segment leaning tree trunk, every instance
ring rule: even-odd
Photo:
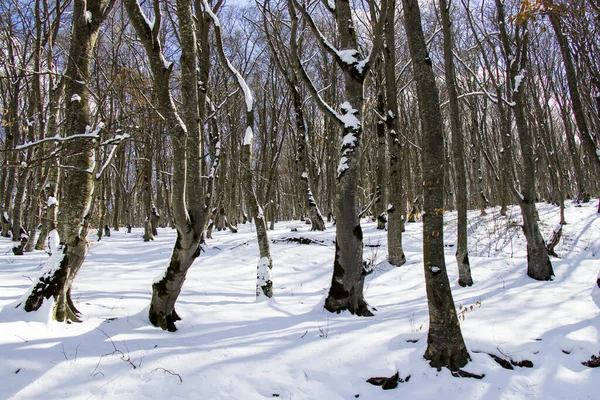
[[[457,212],[458,212],[456,257],[459,275],[458,282],[461,287],[473,285],[468,253],[467,214],[467,183],[466,178],[467,174],[464,161],[464,150],[463,129],[461,121],[456,84],[453,50],[453,37],[449,5],[446,0],[439,0],[439,5],[442,22],[444,49],[444,61],[446,84],[449,99],[452,143],[453,159],[456,173],[455,188]]]
[[[448,279],[444,257],[443,226],[444,201],[443,196],[444,169],[442,121],[437,90],[431,60],[428,54],[422,28],[420,10],[417,0],[403,0],[404,20],[417,88],[419,112],[423,133],[423,180],[424,184],[423,223],[423,249],[424,267],[430,322],[428,337],[428,344],[424,357],[429,360],[431,366],[437,368],[446,367],[452,370],[456,370],[466,365],[470,358],[463,339]]]
[[[179,117],[170,90],[170,78],[172,70],[172,63],[167,63],[162,53],[162,46],[159,38],[161,17],[160,2],[154,1],[155,22],[151,27],[137,0],[125,0],[124,4],[130,19],[144,47],[150,63],[154,94],[161,112],[165,117],[166,128],[172,140],[174,154],[178,155],[173,162],[173,192],[172,206],[174,223],[177,230],[177,237],[169,265],[163,276],[154,282],[152,298],[149,311],[149,320],[154,325],[170,331],[176,331],[175,321],[181,319],[175,310],[175,305],[189,269],[200,253],[200,242],[210,204],[206,204],[201,177],[201,139],[204,119],[205,93],[194,84],[182,85],[181,89],[183,104],[183,120]],[[200,66],[197,62],[198,52],[191,0],[179,0],[176,5],[181,43],[181,76],[183,82],[208,82],[209,51],[208,44],[208,24],[205,15],[199,15],[197,22],[200,35]]]
[[[61,208],[61,223],[66,234],[63,238],[64,242],[62,257],[56,260],[56,265],[49,265],[49,269],[35,282],[23,306],[26,311],[34,311],[40,308],[44,300],[53,297],[54,301],[53,317],[58,321],[79,321],[78,312],[71,299],[71,286],[87,254],[88,248],[87,236],[94,188],[94,144],[92,138],[78,138],[66,142],[65,147],[66,154],[63,163],[71,167],[64,183],[64,192]],[[90,67],[91,59],[100,27],[115,3],[111,0],[75,0],[73,8],[73,29],[66,73],[65,93],[67,100],[65,123],[67,135],[90,133],[90,111],[88,102],[89,96],[88,82],[90,77]]]
[[[535,204],[536,199],[535,172],[535,165],[533,147],[533,139],[531,133],[528,128],[524,110],[526,106],[523,96],[525,89],[525,84],[521,83],[520,87],[515,90],[513,99],[515,103],[515,119],[517,127],[523,160],[522,165],[523,172],[521,178],[521,195],[516,197],[522,213],[524,233],[527,241],[527,275],[536,280],[550,280],[554,274],[549,255],[546,249],[545,242],[539,229],[537,218],[537,212]]]
[[[495,0],[500,26],[500,36],[505,53],[512,61],[507,67],[507,97],[510,101],[511,96],[514,103],[513,107],[522,157],[522,164],[520,180],[521,192],[517,192],[516,187],[512,186],[513,195],[521,210],[523,221],[523,228],[527,243],[527,275],[536,280],[550,280],[554,274],[550,259],[545,247],[545,243],[538,226],[536,209],[535,204],[537,196],[536,192],[534,152],[532,135],[527,125],[527,119],[524,108],[528,106],[524,97],[526,84],[525,67],[527,59],[528,39],[527,23],[517,25],[513,41],[509,40],[506,28],[504,3],[500,0]],[[511,43],[515,43],[516,49],[513,55]]]
[[[567,78],[567,83],[571,100],[572,108],[581,141],[587,156],[592,160],[591,163],[596,166],[596,172],[600,171],[600,150],[589,131],[584,109],[579,91],[576,74],[571,53],[567,39],[562,30],[561,21],[557,11],[551,10],[548,14],[560,47]]]

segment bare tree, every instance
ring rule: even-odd
[[[365,316],[373,315],[363,295],[364,280],[367,273],[364,266],[363,255],[363,237],[359,219],[358,184],[360,169],[361,137],[363,133],[364,97],[365,80],[368,75],[375,57],[379,54],[383,25],[387,8],[383,2],[379,18],[373,33],[371,52],[365,58],[359,49],[356,27],[353,21],[350,3],[344,0],[336,0],[333,5],[328,5],[328,9],[334,18],[340,45],[340,50],[326,39],[305,7],[296,1],[290,0],[287,5],[292,21],[291,39],[292,59],[297,74],[301,76],[311,95],[323,113],[343,131],[341,155],[337,171],[336,198],[336,245],[332,280],[330,290],[325,302],[325,308],[332,313],[347,310],[354,314]],[[300,60],[297,47],[297,24],[296,9],[300,12],[322,49],[334,59],[344,76],[344,100],[338,112],[323,100],[304,69]]]
[[[65,95],[68,100],[66,112],[66,131],[71,140],[65,141],[67,178],[64,185],[64,194],[62,199],[60,223],[65,233],[62,254],[34,284],[23,306],[26,311],[34,311],[40,308],[44,300],[53,297],[55,304],[52,314],[57,321],[79,321],[78,312],[71,299],[71,286],[87,254],[88,246],[87,234],[89,227],[95,180],[97,175],[94,165],[95,155],[94,140],[99,138],[97,134],[102,127],[100,123],[94,132],[90,127],[89,88],[91,58],[101,26],[115,4],[115,0],[74,0],[72,36],[66,71]]]
[[[471,274],[467,243],[467,184],[464,157],[463,129],[456,85],[453,49],[453,35],[449,2],[445,0],[439,0],[443,35],[444,61],[445,78],[450,108],[449,112],[452,140],[452,151],[454,164],[456,172],[456,181],[455,188],[458,216],[456,256],[459,274],[458,282],[460,286],[470,286],[474,283]]]
[[[424,37],[418,0],[403,0],[404,14],[404,21],[417,89],[419,112],[423,133],[423,187],[424,191],[423,202],[423,252],[424,268],[430,323],[428,335],[428,344],[424,357],[429,360],[432,367],[439,368],[446,367],[452,370],[456,370],[466,365],[470,358],[463,339],[449,283],[444,256],[443,225],[444,203],[443,197],[444,165],[443,148],[442,119],[439,102],[439,98],[432,66]]]

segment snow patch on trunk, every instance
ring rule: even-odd
[[[261,257],[258,262],[257,267],[257,287],[256,291],[257,299],[267,299],[263,292],[261,288],[265,286],[272,281],[271,269],[269,267],[269,261],[267,257]]]
[[[53,255],[60,252],[60,237],[58,232],[56,229],[52,229],[48,234],[48,243],[50,251],[50,254]]]
[[[253,132],[252,128],[248,126],[246,129],[243,145],[249,145],[252,143],[253,137]]]

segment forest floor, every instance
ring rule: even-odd
[[[396,269],[386,261],[386,233],[363,219],[365,259],[377,265],[365,284],[365,298],[378,312],[369,319],[348,314],[330,314],[322,309],[331,278],[335,228],[328,224],[326,232],[312,232],[301,222],[279,222],[270,234],[275,298],[260,303],[254,300],[258,251],[253,226],[243,225],[238,233],[215,232],[190,270],[176,307],[182,319],[175,334],[150,326],[147,317],[153,279],[163,274],[176,236],[173,230],[161,229],[154,242],[143,243],[141,229],[127,235],[123,229],[99,241],[94,234],[88,256],[73,286],[73,299],[84,317],[81,324],[62,324],[49,320],[50,303],[38,312],[28,314],[13,307],[38,275],[48,255],[42,251],[19,257],[12,255],[10,241],[0,237],[0,399],[289,399],[540,399],[597,399],[600,392],[600,368],[590,368],[581,364],[600,354],[600,289],[595,285],[600,266],[600,215],[596,214],[597,201],[578,207],[568,202],[563,236],[556,250],[560,258],[552,258],[555,276],[551,282],[537,282],[526,276],[526,246],[516,205],[506,218],[493,209],[483,218],[476,212],[469,213],[470,259],[475,284],[468,288],[458,287],[455,257],[456,213],[446,213],[445,234],[447,268],[464,338],[472,359],[463,370],[486,376],[482,379],[454,378],[448,370],[435,371],[423,358],[427,339],[428,319],[421,251],[422,223],[407,224],[403,238],[408,264]],[[548,238],[559,219],[559,207],[538,204],[544,238]],[[389,391],[365,382],[373,376],[389,377],[397,373],[408,381]],[[527,360],[534,366],[503,368],[494,358],[516,363]],[[309,245],[286,242],[289,237],[305,237],[317,242]]]

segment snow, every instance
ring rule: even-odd
[[[150,31],[151,31],[154,29],[155,21],[155,17],[151,22],[149,19],[146,14],[142,11],[141,13],[144,19],[145,23]]]
[[[349,147],[354,147],[356,143],[356,136],[352,133],[347,133],[342,140],[342,148]]]
[[[270,282],[272,282],[271,270],[269,267],[269,261],[267,257],[261,257],[258,262],[257,267],[257,282],[256,295],[259,300],[263,300],[267,299],[263,292],[260,288],[266,285]]]
[[[440,272],[441,271],[440,267],[431,265],[430,267],[429,265],[429,270],[433,273],[435,274]]]
[[[253,132],[252,128],[248,126],[246,129],[243,143],[244,147],[246,145],[250,145],[252,144],[253,136]]]
[[[340,106],[342,113],[339,118],[342,122],[346,128],[358,129],[360,125],[360,120],[357,118],[358,110],[352,107],[352,105],[347,101],[343,102]]]
[[[514,92],[518,92],[520,86],[524,78],[525,71],[523,69],[515,78]]]
[[[349,159],[345,156],[340,157],[340,161],[337,170],[337,175],[338,179],[348,168],[349,170],[348,160]]]
[[[450,400],[595,399],[600,388],[600,371],[580,364],[600,352],[600,290],[595,284],[600,267],[600,221],[594,200],[579,207],[567,202],[563,237],[555,249],[561,258],[552,260],[556,276],[552,282],[538,282],[526,277],[526,243],[520,226],[519,206],[509,207],[508,217],[500,217],[498,208],[490,208],[486,217],[469,211],[469,253],[475,285],[465,288],[458,287],[455,257],[456,212],[445,213],[446,264],[464,338],[472,359],[464,370],[485,375],[482,380],[452,377],[449,371],[432,369],[424,359],[428,326],[421,241],[422,223],[406,224],[403,245],[408,263],[397,269],[386,262],[386,231],[376,230],[376,223],[362,221],[365,245],[364,258],[375,260],[374,272],[365,279],[365,298],[377,311],[375,317],[363,318],[346,313],[332,314],[322,310],[333,267],[335,229],[312,232],[297,221],[279,222],[269,238],[278,239],[295,235],[324,241],[320,244],[271,243],[274,298],[267,302],[256,302],[257,272],[255,230],[248,224],[239,226],[239,234],[216,230],[189,272],[176,307],[183,320],[177,322],[178,332],[168,333],[150,325],[147,319],[153,277],[165,271],[176,236],[175,230],[163,229],[151,244],[142,242],[143,229],[136,227],[131,235],[120,229],[98,242],[91,233],[89,254],[73,285],[73,299],[84,317],[81,324],[65,324],[49,321],[53,301],[45,301],[42,310],[32,314],[11,307],[40,275],[39,265],[51,260],[45,252],[37,251],[18,257],[10,253],[10,239],[0,239],[0,398],[31,399],[213,399],[356,399],[383,400],[402,398],[421,400],[443,397]],[[543,237],[548,237],[560,219],[560,208],[540,203],[538,207]],[[386,392],[365,382],[372,376],[392,376],[397,370],[401,377],[411,376],[410,381]],[[533,368],[502,369],[487,353],[517,361],[532,360]],[[300,232],[289,232],[294,225]]]
[[[58,232],[55,228],[48,233],[48,245],[50,252],[50,254],[54,254],[59,252],[60,248],[60,237]]]
[[[71,98],[71,102],[80,102],[82,100],[80,96],[77,94],[73,94]]]
[[[343,63],[350,65],[354,65],[354,64],[358,63],[358,56],[361,54],[355,49],[347,49],[345,50],[338,50],[337,53]]]

